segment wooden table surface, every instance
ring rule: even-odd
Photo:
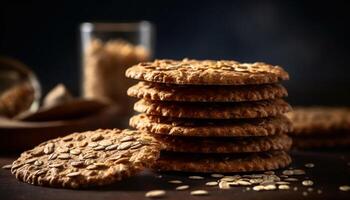
[[[300,182],[293,183],[291,188],[298,187],[297,192],[292,189],[283,191],[281,190],[257,192],[252,190],[248,191],[243,187],[234,187],[228,190],[221,190],[216,187],[209,187],[204,184],[210,180],[216,180],[204,174],[206,180],[191,180],[187,178],[190,175],[204,175],[202,174],[174,173],[161,174],[149,171],[146,171],[139,175],[109,186],[87,189],[89,190],[75,190],[50,188],[35,186],[17,181],[11,174],[9,170],[0,169],[0,200],[15,199],[78,199],[76,200],[85,199],[92,200],[99,199],[112,200],[121,199],[125,200],[148,199],[144,197],[145,192],[156,189],[163,189],[167,191],[167,195],[161,199],[199,199],[203,200],[216,199],[243,199],[248,200],[257,199],[261,200],[282,199],[288,200],[305,199],[350,199],[350,192],[343,192],[338,189],[340,185],[350,185],[350,155],[348,149],[347,151],[329,152],[322,152],[318,151],[310,152],[302,152],[300,151],[292,153],[294,161],[292,167],[306,169],[307,174],[303,176],[299,176],[302,180],[307,177],[314,181],[314,191],[310,192],[305,197],[302,193],[307,190],[307,187],[302,186]],[[186,184],[190,185],[190,189],[185,191],[174,191],[176,185],[166,182],[175,179],[181,180]],[[205,196],[190,196],[190,190],[205,189],[209,191],[211,195]],[[10,164],[16,156],[0,155],[0,165]],[[304,168],[304,164],[310,162],[314,163],[315,167],[311,169]],[[322,190],[322,194],[318,194],[317,190]],[[162,178],[157,177],[162,174]]]

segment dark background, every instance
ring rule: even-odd
[[[289,90],[290,95],[289,100],[295,104],[309,104],[350,105],[349,50],[349,7],[345,1],[328,1],[324,2],[314,1],[175,1],[91,1],[78,0],[74,1],[26,1],[22,3],[11,1],[0,3],[0,55],[7,55],[18,59],[31,67],[37,73],[45,92],[61,81],[77,94],[79,90],[79,35],[78,26],[80,22],[94,21],[150,20],[157,26],[156,58],[181,58],[185,57],[203,59],[233,59],[247,62],[262,61],[283,66],[291,74],[291,80],[285,83]]]

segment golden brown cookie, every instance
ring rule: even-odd
[[[348,132],[350,135],[350,109],[343,107],[296,107],[293,112],[287,113],[287,115],[293,123],[294,131],[289,134],[294,135],[309,135],[332,134],[335,132],[343,131],[344,133]]]
[[[285,150],[289,150],[292,144],[292,139],[284,134],[278,134],[278,135],[262,137],[232,137],[228,138],[218,137],[209,137],[205,138],[195,137],[165,136],[164,135],[156,136],[157,140],[164,145],[165,151],[178,152],[206,153],[238,153],[261,152],[268,151]]]
[[[251,118],[258,118],[276,116],[282,114],[286,112],[291,111],[291,107],[288,103],[281,99],[270,100],[262,101],[248,102],[220,103],[209,103],[187,102],[174,102],[154,101],[150,101],[142,99],[135,103],[134,108],[135,111],[142,112],[151,115],[170,117],[184,118],[188,118],[223,119]]]
[[[213,173],[211,172],[224,173],[243,172],[258,171],[273,170],[286,167],[291,163],[291,158],[286,152],[282,151],[275,151],[271,152],[252,153],[240,154],[202,154],[180,153],[162,153],[155,166],[153,167],[161,171],[177,171],[192,172]]]
[[[98,130],[72,134],[62,138],[53,139],[43,143],[31,150],[24,152],[12,165],[11,172],[21,181],[36,185],[56,187],[77,188],[98,185],[103,185],[112,183],[133,175],[146,167],[150,167],[156,160],[159,156],[161,145],[151,136],[142,132],[130,130],[120,130],[116,129],[110,130]]]
[[[153,62],[143,62],[129,68],[126,72],[126,76],[130,78],[153,82],[179,84],[208,85],[239,85],[256,84],[275,83],[280,81],[289,79],[288,73],[278,66],[275,66],[260,62],[252,63],[240,63],[236,61],[222,60],[194,60],[190,59],[176,60],[156,60]]]
[[[176,101],[199,102],[230,102],[253,101],[281,98],[288,95],[287,91],[282,85],[278,84],[249,85],[239,86],[215,86],[179,85],[173,85],[166,84],[146,82],[141,81],[135,85],[129,88],[127,92],[129,96],[151,100],[168,101]]]
[[[315,135],[305,136],[294,136],[293,139],[293,147],[306,149],[309,148],[321,148],[346,147],[350,147],[350,134],[346,134],[342,133],[343,134],[326,135],[322,135],[318,137],[314,136]]]
[[[276,117],[252,119],[234,120],[236,119],[218,120],[194,119],[167,118],[165,117],[154,116],[143,114],[133,116],[130,120],[130,126],[137,129],[156,134],[179,136],[189,136],[212,137],[226,137],[257,136],[267,136],[290,132],[292,128],[292,124],[285,116],[281,115]]]

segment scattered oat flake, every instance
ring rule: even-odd
[[[165,196],[166,192],[163,190],[154,190],[147,192],[145,195],[145,197],[152,198],[157,198]]]
[[[207,192],[209,191],[203,190],[194,190],[193,192],[192,190],[190,194],[194,196],[202,196],[210,194]]]
[[[256,185],[258,186],[254,186],[253,189],[255,191],[259,191],[264,190],[264,186],[260,185]]]
[[[313,184],[313,181],[309,180],[304,180],[303,182],[302,180],[302,185],[305,186],[313,186],[314,182]]]
[[[160,178],[158,179],[162,178],[162,175],[156,175],[156,178]]]
[[[314,163],[306,163],[304,166],[308,168],[314,168],[315,167]]]
[[[187,178],[191,179],[198,180],[204,179],[204,177],[200,176],[190,176]]]
[[[346,192],[350,191],[350,186],[348,185],[341,185],[343,186],[339,186],[339,190],[342,191]]]
[[[293,175],[304,175],[305,173],[305,171],[301,169],[294,169],[293,171]]]
[[[168,183],[177,184],[181,184],[183,182],[180,180],[171,180],[167,182],[170,182]]]
[[[229,186],[228,182],[224,181],[220,181],[219,184],[219,188],[222,189],[230,189],[230,184]]]
[[[209,186],[214,186],[218,185],[218,182],[212,181],[210,182],[208,182],[204,185]]]
[[[182,185],[175,188],[175,189],[179,191],[183,190],[187,190],[189,187],[189,185]]]
[[[274,175],[276,173],[273,171],[265,171],[264,174],[267,175]]]
[[[311,187],[306,190],[309,192],[313,192],[314,189]]]
[[[288,185],[280,185],[279,184],[278,189],[283,190],[289,190],[290,188],[290,186]]]
[[[303,192],[302,193],[303,196],[307,196],[309,194],[305,191]]]
[[[294,175],[294,171],[292,170],[285,170],[281,173],[284,175],[286,175],[291,176],[289,175]]]
[[[211,177],[216,178],[221,178],[225,176],[222,174],[211,174]]]
[[[276,189],[276,185],[270,184],[272,185],[268,185],[264,186],[264,190],[275,190]]]
[[[317,190],[317,194],[322,194],[323,191],[319,189]]]
[[[246,191],[250,191],[251,189],[252,188],[248,187],[247,186]]]
[[[13,165],[10,164],[2,166],[3,169],[11,169],[13,167],[11,166]]]
[[[299,189],[296,187],[294,187],[293,190],[296,191]]]

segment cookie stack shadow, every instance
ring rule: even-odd
[[[130,68],[126,72],[127,77],[140,80],[137,84],[129,88],[127,95],[141,99],[134,106],[134,110],[141,113],[131,117],[129,124],[134,128],[151,133],[163,146],[163,150],[154,168],[163,171],[211,172],[223,173],[274,170],[288,166],[292,162],[288,152],[293,141],[286,134],[292,130],[291,122],[283,114],[291,110],[290,105],[282,99],[287,96],[287,91],[279,82],[289,79],[288,73],[278,66],[274,66],[263,63],[240,63],[235,61],[185,60],[157,60],[153,62],[141,63]]]

